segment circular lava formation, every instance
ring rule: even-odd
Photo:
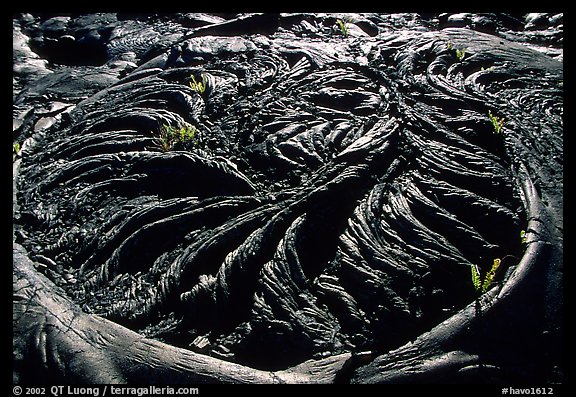
[[[562,16],[367,14],[253,14],[231,15],[185,14],[137,16],[109,14],[34,16],[25,14],[14,17],[14,136],[17,170],[14,227],[15,241],[26,249],[37,271],[61,288],[85,313],[101,316],[154,340],[245,366],[272,371],[347,352],[383,354],[408,343],[472,303],[478,295],[472,284],[471,269],[476,265],[483,277],[497,258],[503,259],[492,286],[499,287],[510,277],[527,248],[520,235],[530,221],[518,181],[523,166],[557,221],[562,217],[562,133],[563,125]],[[561,225],[554,233],[561,245]]]

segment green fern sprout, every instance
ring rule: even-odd
[[[193,140],[196,134],[196,130],[195,127],[181,127],[177,132],[178,136],[178,140],[183,143],[186,143]]]
[[[526,244],[527,242],[527,235],[525,230],[521,230],[520,234],[521,242],[522,244]]]
[[[491,285],[494,279],[496,272],[499,267],[501,263],[501,259],[497,258],[493,260],[493,264],[490,270],[486,275],[483,283],[482,284],[482,293],[487,292]]]
[[[202,81],[198,81],[196,80],[194,75],[191,75],[191,80],[189,84],[192,89],[193,90],[199,94],[203,94],[206,88],[207,83],[206,76],[205,74],[202,74]]]
[[[184,126],[177,129],[169,125],[165,124],[161,127],[157,141],[158,146],[164,153],[173,150],[178,145],[186,146],[190,142],[194,145],[198,145],[197,130],[194,126]]]
[[[488,111],[489,118],[494,128],[494,133],[496,134],[500,134],[504,124],[505,119],[504,117],[500,118],[500,119],[492,114],[491,110]]]
[[[344,37],[348,37],[349,35],[349,20],[345,19],[347,18],[343,18],[341,19],[337,19],[337,21],[336,21],[339,27],[341,32]]]
[[[493,264],[491,268],[485,276],[483,280],[482,279],[477,265],[473,265],[471,268],[472,279],[473,285],[476,291],[481,294],[487,292],[492,284],[496,274],[496,272],[499,267],[501,263],[501,259],[497,258],[493,260]]]
[[[160,130],[157,142],[162,152],[167,152],[173,149],[174,144],[173,133],[172,135],[173,128],[167,125],[163,125]]]
[[[456,48],[454,47],[453,43],[449,41],[449,42],[446,43],[446,48],[450,51],[455,51],[455,54],[458,60],[461,61],[464,59],[466,52],[466,48],[460,48],[462,49]]]
[[[20,155],[21,147],[19,143],[18,142],[14,142],[16,143],[13,143],[13,158],[12,156],[13,163]]]
[[[462,61],[465,56],[466,52],[466,49],[464,48],[462,49],[456,49],[456,56],[459,61]]]
[[[473,285],[476,291],[478,292],[480,291],[482,287],[482,283],[480,275],[480,272],[477,265],[472,265],[471,268],[471,272]]]

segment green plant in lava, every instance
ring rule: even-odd
[[[452,42],[451,43],[450,41],[446,43],[446,46],[449,51],[455,51],[456,59],[457,57],[458,61],[462,61],[464,59],[466,52],[467,49],[465,48],[455,48]]]
[[[198,143],[197,135],[198,131],[194,126],[184,126],[177,128],[164,124],[160,129],[158,137],[156,141],[158,146],[164,153],[172,150],[179,145],[184,148],[190,144],[197,145]]]
[[[194,75],[190,76],[191,80],[189,83],[190,87],[196,92],[200,94],[203,94],[206,88],[207,82],[206,76],[207,75],[203,74],[201,75],[202,81],[197,81]]]
[[[491,268],[482,279],[478,266],[476,265],[471,266],[471,273],[473,285],[475,289],[478,294],[482,294],[488,291],[493,282],[496,272],[499,267],[501,263],[501,259],[497,258],[493,260],[493,264]]]
[[[485,330],[486,325],[483,319],[483,315],[482,306],[480,298],[483,294],[489,290],[494,280],[497,271],[501,264],[502,260],[496,257],[493,261],[491,269],[482,278],[479,268],[475,264],[471,266],[471,271],[472,281],[476,294],[474,301],[474,314],[478,324],[480,336],[487,331]],[[483,338],[477,338],[477,348],[480,353],[485,350],[482,342]],[[484,361],[479,353],[480,363],[479,361],[480,368],[484,368]]]
[[[13,160],[14,162],[19,155],[20,155],[21,147],[19,143],[18,142],[14,142],[16,143],[13,143]]]
[[[346,18],[341,18],[343,19],[337,19],[336,23],[340,29],[340,31],[344,37],[348,37],[349,35],[349,24],[350,20]]]
[[[478,266],[474,264],[474,265],[471,266],[471,273],[472,281],[474,288],[476,292],[480,292],[482,287],[482,282],[479,269]]]
[[[498,117],[493,115],[490,109],[488,112],[489,118],[494,128],[494,133],[496,134],[500,134],[504,124],[505,118],[503,117],[499,119]]]
[[[456,56],[459,61],[462,61],[465,56],[466,52],[466,48],[461,48],[463,49],[456,49]]]
[[[520,235],[522,245],[523,244],[527,244],[527,234],[525,230],[521,230]]]

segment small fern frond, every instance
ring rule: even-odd
[[[501,259],[498,258],[494,259],[493,264],[490,270],[486,275],[483,283],[482,284],[482,292],[487,292],[490,287],[494,279],[496,272],[499,267],[501,263]]]
[[[482,284],[479,270],[477,265],[472,265],[471,268],[471,273],[473,285],[476,291],[479,293],[482,287]]]

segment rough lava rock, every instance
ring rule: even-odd
[[[563,14],[174,14],[105,14],[21,15],[13,17],[13,246],[13,382],[158,383],[557,383],[563,382]],[[497,258],[502,261],[486,293],[475,291],[470,270],[477,267],[483,279]]]

